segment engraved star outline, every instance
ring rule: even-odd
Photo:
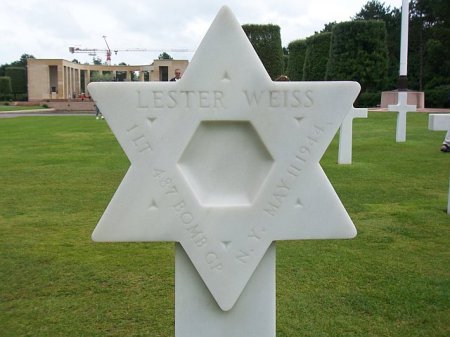
[[[357,234],[352,222],[320,166],[319,161],[359,92],[359,85],[354,82],[272,82],[238,22],[227,7],[222,7],[199,47],[182,79],[178,82],[116,83],[94,83],[89,85],[89,90],[131,163],[130,167],[93,233],[93,239],[97,241],[179,241],[222,310],[228,310],[232,308],[270,244],[273,240],[302,239],[350,238]],[[177,163],[200,122],[211,121],[248,121],[253,125],[275,162],[258,195],[251,207],[204,207],[198,201],[183,176]],[[295,90],[303,94],[310,89],[314,108],[308,107],[307,96],[301,96],[306,103],[300,107],[276,107],[284,104],[285,93]],[[277,95],[275,107],[250,104],[244,90],[251,94],[266,94],[273,90]],[[202,109],[195,101],[195,93],[206,91],[209,98],[209,108]],[[212,97],[214,90],[222,92],[224,109]],[[169,107],[173,101],[167,95],[170,90],[179,99],[177,107]],[[166,107],[155,107],[165,99]],[[299,161],[302,156],[306,163]]]

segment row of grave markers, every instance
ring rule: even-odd
[[[367,118],[368,109],[364,108],[353,108],[345,118],[340,128],[338,160],[338,164],[352,164],[352,123],[354,118]],[[389,111],[398,111],[397,125],[396,130],[396,142],[406,142],[406,116],[407,112],[412,112],[416,111],[416,105],[406,105],[407,93],[405,92],[399,92],[399,103],[396,105],[389,105]],[[430,114],[428,129],[435,131],[446,131],[450,130],[450,114]],[[450,183],[447,209],[447,213],[450,214]]]

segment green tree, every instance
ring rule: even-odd
[[[289,60],[289,49],[285,47],[282,47],[283,55],[283,74],[287,73],[287,69]]]
[[[27,63],[28,59],[32,58],[32,59],[36,58],[32,55],[28,54],[24,53],[26,54],[22,54],[19,60],[17,61],[12,62],[10,65],[12,67],[27,67]]]
[[[10,77],[4,76],[0,76],[0,99],[5,100],[9,100],[11,97],[12,89],[11,85],[11,81]]]
[[[247,24],[242,26],[243,29],[264,66],[270,77],[274,79],[284,72],[283,52],[281,43],[280,26],[269,24],[263,25]]]
[[[6,68],[9,67],[27,67],[27,61],[29,58],[33,58],[34,60],[34,56],[29,54],[22,54],[19,60],[13,62],[9,64],[7,63],[0,66],[0,76],[6,76]]]
[[[411,84],[420,90],[446,84],[450,84],[450,49],[447,44],[450,38],[450,5],[448,1],[440,0],[413,0],[410,5],[411,10],[410,29],[410,50],[408,62],[411,62],[411,76],[408,71],[408,76]]]
[[[126,79],[126,72],[124,71],[117,71],[116,74],[116,79],[114,80],[119,81],[125,81]],[[119,66],[127,66],[127,63],[123,62],[119,63]]]
[[[325,80],[326,73],[329,54],[330,49],[331,33],[325,32],[327,33],[322,33],[311,36],[306,39],[306,50],[304,63],[303,68],[303,81],[321,81]]]
[[[448,48],[448,41],[450,37],[450,2],[446,0],[412,0],[410,3],[409,38],[408,61],[408,82],[410,88],[420,90],[450,83],[450,48]],[[395,88],[399,73],[400,36],[401,24],[401,13],[400,9],[388,7],[376,0],[371,0],[364,5],[360,12],[355,15],[354,20],[368,20],[377,19],[385,21],[387,32],[387,44],[389,56],[389,61],[387,89]]]
[[[330,55],[327,70],[327,80],[350,80],[357,81],[361,84],[362,92],[368,91],[372,92],[382,90],[385,86],[387,76],[388,60],[386,41],[386,30],[384,21],[357,20],[357,21],[344,22],[334,25],[333,30],[330,51]]]
[[[400,35],[401,19],[401,14],[400,10],[396,8],[392,8],[377,0],[371,0],[366,3],[360,11],[353,18],[353,20],[381,20],[385,22],[386,28],[386,43],[388,51],[388,71],[386,85],[386,89],[392,89],[396,88],[399,74]]]
[[[287,68],[287,74],[291,81],[301,81],[303,78],[303,69],[305,58],[306,51],[307,47],[306,40],[302,39],[301,40],[297,40],[290,42],[288,46],[289,52],[289,56]]]
[[[102,59],[99,57],[93,57],[93,64],[96,65],[102,65],[103,63],[102,64]]]
[[[159,61],[160,60],[171,60],[173,59],[168,53],[164,52],[162,53],[158,56]]]
[[[24,67],[19,67],[15,66],[17,67],[7,67],[5,71],[6,76],[10,77],[11,81],[12,92],[16,98],[17,94],[26,94],[27,92],[27,75],[26,68]]]
[[[101,73],[96,71],[91,74],[91,82],[107,82],[114,81],[114,78],[112,73],[111,72],[107,72]]]
[[[390,18],[392,12],[390,6],[385,7],[385,4],[377,0],[369,0],[362,8],[352,19],[355,20],[381,20],[386,21],[389,16]]]
[[[331,33],[332,31],[333,26],[336,24],[336,21],[332,21],[334,22],[330,22],[324,25],[324,27],[319,33],[323,33],[327,32]],[[317,33],[319,32],[315,32],[315,34],[319,34]]]
[[[26,54],[26,53],[21,55],[20,59],[9,64],[4,64],[0,66],[0,76],[9,76],[11,83],[11,93],[7,95],[13,93],[15,98],[17,98],[17,93],[22,95],[27,93],[27,87],[28,83],[27,76],[27,65],[28,59],[33,58],[34,60],[34,55]],[[20,99],[26,99],[25,95]]]

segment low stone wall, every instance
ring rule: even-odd
[[[424,92],[410,91],[408,91],[407,98],[407,104],[414,105],[419,109],[423,109],[425,106],[425,101]],[[380,108],[387,108],[389,104],[390,105],[397,105],[398,91],[385,91],[383,92],[382,92]]]
[[[26,101],[16,101],[12,103],[12,105],[17,106],[32,106],[40,105],[44,104],[40,102]]]
[[[90,111],[94,112],[95,110],[94,102],[92,101],[52,101],[48,102],[44,102],[48,107],[53,108],[58,111]]]

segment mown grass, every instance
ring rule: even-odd
[[[31,110],[40,109],[44,109],[44,107],[38,105],[36,106],[18,106],[4,105],[0,105],[0,112],[7,112],[11,111],[11,112],[23,110]]]
[[[91,242],[90,234],[128,168],[128,161],[105,123],[90,116],[24,117],[0,120],[0,336],[143,336],[162,337],[174,335],[174,243],[100,244]],[[427,114],[412,113],[408,115],[407,143],[395,143],[395,115],[391,113],[370,113],[368,119],[354,119],[353,165],[337,165],[337,138],[333,142],[322,160],[322,165],[358,229],[358,236],[352,240],[320,241],[286,241],[277,243],[277,336],[448,336],[450,332],[450,217],[446,212],[450,166],[450,155],[438,152],[444,133],[427,131]]]

